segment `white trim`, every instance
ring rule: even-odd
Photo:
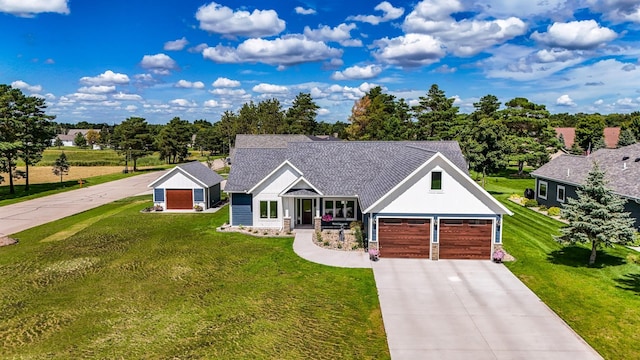
[[[290,166],[292,168],[301,176],[304,174],[286,159],[284,162],[277,167],[271,172],[266,176],[250,189],[245,192],[250,193],[252,193],[269,178],[286,165]]]
[[[439,152],[438,152],[430,158],[395,186],[366,209],[361,212],[368,213],[412,178],[419,173],[437,158],[441,159],[463,178],[470,184],[478,190],[491,202],[509,215],[513,215],[513,213],[484,189],[470,178],[470,177],[455,165],[447,158]]]
[[[548,181],[538,180],[537,185],[536,197],[546,200],[547,200],[549,190]],[[545,195],[543,196],[540,195],[540,188],[543,184],[545,187]]]
[[[154,185],[170,175],[174,175],[176,170],[180,172],[191,180],[199,185],[203,188],[208,188],[208,186],[204,183],[196,178],[192,175],[178,166],[177,166],[172,169],[168,171],[157,179],[148,185],[147,187],[154,187]]]
[[[354,197],[344,197],[340,198],[330,197],[323,197],[322,200],[321,207],[324,213],[327,209],[326,206],[326,202],[331,200],[334,204],[332,211],[333,211],[332,217],[333,221],[353,221],[357,220],[358,208],[358,199]],[[353,213],[353,217],[335,217],[336,203],[340,201],[345,203],[349,201],[353,201],[354,203]],[[346,214],[346,203],[345,205],[345,216]],[[322,217],[325,214],[321,214]]]
[[[559,202],[564,203],[566,200],[566,190],[564,185],[557,185],[556,190],[556,200]],[[560,200],[559,193],[562,188],[563,196],[562,200],[561,198]]]
[[[280,193],[279,196],[281,196],[285,195],[287,191],[288,191],[301,181],[305,182],[308,186],[310,186],[313,190],[317,192],[319,196],[323,196],[323,193],[321,192],[303,176],[300,176],[295,180]]]

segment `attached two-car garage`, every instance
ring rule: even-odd
[[[492,221],[485,219],[439,219],[438,239],[439,259],[491,259]],[[378,242],[381,257],[396,258],[429,258],[431,247],[431,219],[403,218],[380,218],[378,222]]]

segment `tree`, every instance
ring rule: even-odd
[[[566,149],[566,143],[564,137],[564,136],[561,132],[558,137],[558,142],[562,149]]]
[[[602,139],[603,140],[605,124],[604,119],[599,115],[584,115],[577,121],[575,132],[575,141],[584,149],[595,151],[595,146],[596,142]]]
[[[524,164],[535,166],[543,164],[549,160],[549,156],[559,148],[559,144],[554,129],[550,126],[549,114],[544,105],[539,105],[531,102],[525,98],[518,97],[507,102],[504,110],[499,111],[499,116],[507,128],[508,140],[510,148],[510,159],[518,163],[518,170],[519,174],[523,173]]]
[[[617,145],[617,147],[621,147],[630,145],[634,144],[638,141],[637,140],[633,133],[630,129],[623,129],[620,134]]]
[[[100,142],[100,133],[97,131],[92,129],[87,132],[86,137],[86,142],[88,146],[93,150],[94,146],[99,144]]]
[[[52,169],[53,174],[57,176],[60,176],[60,183],[62,183],[63,177],[63,175],[67,175],[69,171],[70,166],[67,160],[67,158],[64,152],[61,152],[60,156],[56,159],[54,165]]]
[[[459,108],[453,105],[455,98],[447,98],[444,91],[439,89],[438,85],[433,84],[427,93],[426,97],[420,97],[418,105],[413,108],[414,113],[418,123],[417,130],[417,140],[450,140],[456,135],[452,131]]]
[[[369,127],[370,119],[367,114],[368,107],[370,106],[371,102],[370,98],[366,95],[354,103],[356,104],[352,107],[350,118],[349,116],[350,125],[345,129],[348,140],[367,140],[370,136],[368,131]]]
[[[148,124],[144,118],[136,117],[130,117],[115,127],[112,137],[112,142],[120,154],[125,155],[125,166],[128,166],[129,157],[133,162],[133,171],[137,171],[137,161],[138,159],[151,153],[150,149],[152,148],[153,141]]]
[[[53,121],[56,117],[45,114],[46,105],[44,98],[32,97],[22,97],[19,106],[19,121],[18,125],[22,127],[22,133],[20,137],[20,146],[19,157],[24,161],[25,165],[24,177],[25,179],[25,191],[29,191],[30,187],[29,176],[29,168],[41,160],[43,152],[50,144],[51,139],[55,134],[55,129]]]
[[[21,145],[22,130],[18,119],[19,115],[17,107],[21,100],[24,96],[19,89],[15,89],[8,85],[0,84],[0,172],[4,172],[8,173],[9,185],[9,191],[11,194],[15,193],[14,183],[15,167]]]
[[[597,249],[603,246],[610,247],[614,244],[625,244],[635,240],[634,221],[628,212],[624,212],[624,207],[626,200],[615,194],[608,188],[605,178],[605,173],[595,162],[587,177],[585,184],[577,189],[578,199],[568,198],[562,210],[562,216],[568,220],[568,224],[561,229],[561,235],[554,238],[562,244],[591,243],[591,254],[589,260],[589,265],[593,265],[596,259]]]
[[[75,136],[73,141],[74,145],[80,148],[86,148],[87,146],[87,141],[83,134],[81,132],[77,132]]]
[[[56,137],[55,141],[54,139],[54,143],[53,145],[59,149],[64,145],[62,141],[59,137]]]
[[[191,125],[187,120],[183,120],[178,117],[174,117],[167,125],[162,128],[157,138],[157,147],[160,152],[160,158],[164,160],[168,163],[174,163],[184,161],[188,156],[188,147],[191,142],[192,134],[192,129]]]
[[[284,132],[292,134],[316,134],[316,130],[317,124],[316,120],[317,112],[320,107],[314,102],[310,94],[301,92],[296,97],[293,102],[291,107],[287,110],[285,118],[288,129]]]
[[[403,99],[396,101],[395,96],[383,93],[382,88],[378,86],[372,89],[354,104],[351,115],[349,119],[351,123],[345,130],[348,139],[353,140],[397,140],[406,139],[409,135],[411,123],[407,105]]]

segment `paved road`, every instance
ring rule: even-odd
[[[602,359],[595,351],[504,266],[486,261],[462,260],[444,260],[380,259],[373,267],[388,342],[392,359],[582,359]]]
[[[70,191],[10,205],[0,207],[0,237],[12,234],[84,211],[127,197],[152,192],[147,186],[164,172],[160,171],[135,176],[124,179]]]

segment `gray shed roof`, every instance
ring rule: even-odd
[[[552,160],[533,172],[532,176],[574,185],[583,185],[595,161],[606,173],[606,178],[609,182],[608,186],[616,193],[629,198],[640,199],[640,143],[616,149],[601,149],[588,156],[562,155]]]
[[[351,141],[306,141],[304,142],[288,142],[285,147],[273,148],[237,148],[235,157],[225,189],[230,192],[243,192],[249,190],[286,160],[303,172],[303,176],[325,196],[359,196],[361,204],[365,208],[374,203],[436,153],[440,152],[464,172],[468,173],[467,164],[456,141],[416,141],[412,142],[380,141],[363,142]]]
[[[196,161],[191,162],[177,165],[177,167],[183,170],[190,175],[204,184],[208,187],[214,186],[224,180],[224,178],[216,172],[212,170],[208,167],[200,162]]]

